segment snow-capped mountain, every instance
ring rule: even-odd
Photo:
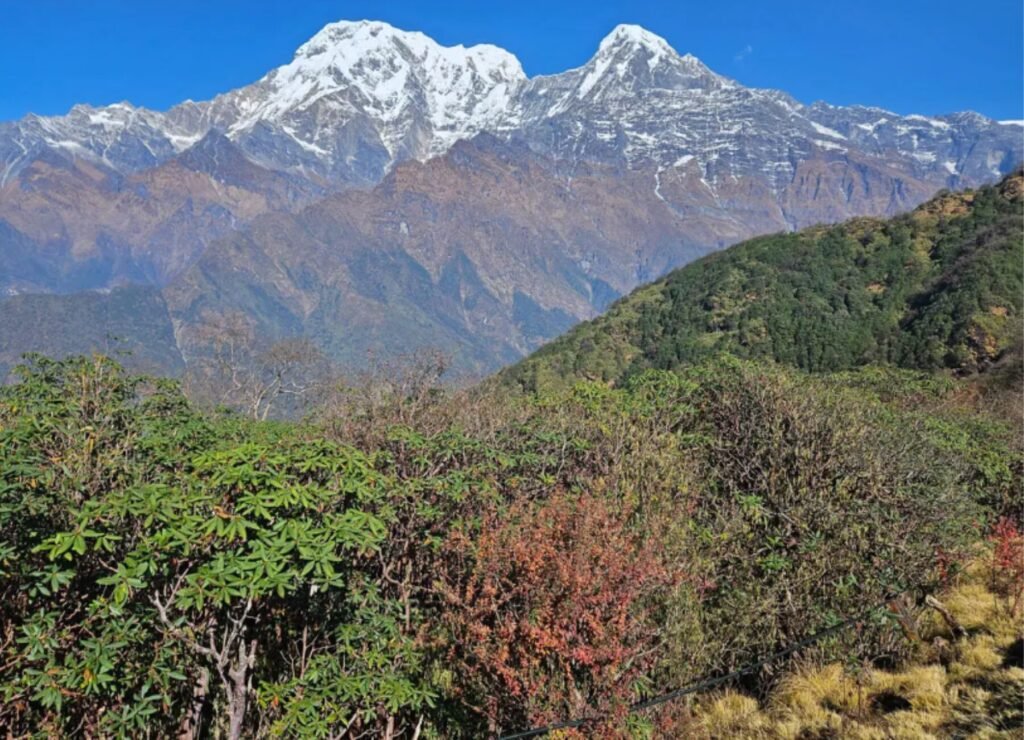
[[[584,66],[555,76],[533,78],[524,87],[509,123],[536,148],[570,161],[578,158],[621,163],[630,167],[654,166],[659,171],[686,166],[695,169],[713,191],[721,178],[760,177],[777,192],[791,183],[800,162],[818,156],[837,158],[866,156],[902,170],[908,177],[930,179],[948,186],[974,184],[1002,176],[1024,156],[1023,130],[970,112],[938,117],[902,116],[875,108],[803,105],[782,91],[748,88],[713,72],[693,56],[677,54],[665,40],[639,27],[621,25],[603,40],[596,55]]]
[[[364,21],[331,23],[298,49],[293,60],[255,83],[204,102],[187,101],[162,114],[121,103],[100,109],[77,105],[67,116],[46,118],[33,115],[14,123],[0,124],[0,180],[7,180],[44,148],[56,148],[76,156],[96,159],[117,170],[131,172],[162,162],[200,140],[211,129],[221,130],[258,164],[340,182],[361,184],[379,181],[394,162],[437,156],[456,141],[501,124],[515,107],[514,95],[526,78],[516,57],[491,45],[443,47],[422,33],[401,31],[385,23]]]
[[[720,178],[762,177],[777,191],[793,179],[800,161],[817,155],[878,158],[910,176],[952,186],[991,180],[1008,171],[1024,154],[1021,126],[966,113],[934,117],[902,116],[874,108],[803,105],[782,92],[749,88],[717,74],[693,56],[678,54],[664,39],[637,26],[619,25],[601,42],[595,56],[581,67],[559,74],[528,79],[513,54],[490,45],[443,47],[421,33],[402,31],[379,21],[331,23],[298,49],[293,60],[252,84],[205,102],[188,101],[162,114],[122,103],[100,108],[77,106],[63,117],[28,116],[20,121],[0,124],[0,184],[10,179],[45,148],[95,160],[124,173],[156,165],[195,144],[211,129],[221,130],[258,164],[343,185],[376,183],[399,161],[437,157],[455,142],[485,131],[525,140],[534,148],[572,162],[584,160],[663,170],[688,166],[714,190]]]
[[[859,216],[883,216],[911,209],[942,187],[966,187],[996,180],[1024,158],[1024,126],[971,113],[907,117],[875,108],[801,103],[784,92],[744,87],[638,26],[617,26],[582,67],[529,79],[514,56],[493,46],[443,47],[425,36],[372,21],[331,23],[298,49],[291,61],[249,85],[204,102],[188,101],[162,113],[121,103],[104,107],[76,106],[66,115],[0,123],[0,295],[72,293],[143,283],[153,292],[111,292],[108,325],[59,332],[87,352],[91,337],[113,334],[174,341],[153,357],[202,358],[224,317],[243,317],[257,337],[309,336],[334,358],[357,364],[371,352],[406,352],[422,345],[451,351],[460,370],[487,370],[517,357],[671,268],[753,236]],[[0,363],[25,351],[69,351],[70,346],[19,326],[18,341],[0,348]],[[72,312],[62,296],[37,296],[36,312],[61,326]]]
[[[66,116],[46,117],[30,114],[18,121],[0,123],[0,186],[9,181],[46,150],[104,164],[123,173],[138,171],[161,163],[198,141],[203,136],[194,130],[176,127],[167,115],[122,102],[100,108],[76,104]]]
[[[256,161],[270,167],[297,170],[344,182],[377,182],[395,161],[430,158],[444,152],[453,143],[500,123],[513,105],[513,94],[526,77],[517,59],[506,51],[490,45],[443,47],[421,33],[400,31],[382,22],[331,23],[298,49],[292,62],[269,73],[256,84],[222,95],[207,104],[186,104],[170,111],[169,117],[194,129],[219,127]]]

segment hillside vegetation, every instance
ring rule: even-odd
[[[37,357],[19,370],[20,383],[0,389],[0,724],[13,735],[292,737],[480,737],[573,718],[594,718],[571,736],[672,737],[693,735],[695,720],[683,704],[632,712],[632,703],[710,674],[731,671],[867,609],[863,624],[799,652],[806,666],[834,660],[849,665],[899,664],[913,649],[882,605],[892,594],[905,593],[908,603],[943,586],[993,524],[1019,510],[1020,462],[1018,428],[974,412],[955,381],[901,371],[875,369],[833,376],[812,376],[770,365],[723,359],[678,372],[646,370],[616,389],[591,381],[528,402],[442,392],[428,378],[405,387],[346,389],[305,423],[256,422],[194,408],[175,383],[131,376],[112,361],[97,357],[54,362]],[[778,673],[766,669],[747,676],[741,688],[756,694],[772,687]]]
[[[16,383],[0,388],[0,724],[11,736],[176,737],[478,738],[574,720],[563,737],[936,737],[1017,732],[1022,720],[1012,701],[1024,675],[1016,661],[1023,596],[1021,389],[1022,175],[994,187],[938,198],[908,216],[757,239],[698,263],[642,290],[503,376],[467,392],[443,388],[436,361],[359,382],[320,387],[302,422],[268,421],[274,402],[305,404],[311,361],[305,346],[277,347],[251,377],[230,362],[245,332],[225,336],[224,369],[236,392],[215,397],[232,408],[203,408],[174,381],[134,375],[107,357],[27,358]],[[724,694],[647,705],[652,696],[741,669]],[[922,604],[946,610],[964,623],[947,636],[927,623]],[[984,593],[977,579],[978,557],[985,562]]]
[[[603,317],[581,325],[500,375],[504,383],[529,390],[562,387],[577,377],[618,382],[647,368],[667,369],[695,363],[723,352],[750,359],[769,359],[814,372],[845,370],[869,364],[887,364],[916,369],[950,369],[963,373],[984,369],[1019,345],[1024,334],[1024,175],[1019,170],[996,185],[959,193],[942,193],[911,213],[888,220],[857,219],[838,225],[756,238],[694,262],[616,303]]]

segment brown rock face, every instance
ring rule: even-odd
[[[209,244],[266,211],[296,209],[321,191],[311,183],[262,168],[245,159],[226,138],[210,136],[182,155],[156,167],[126,176],[85,160],[45,152],[0,190],[0,222],[21,236],[22,249],[3,243],[4,251],[13,253],[6,269],[0,270],[0,289],[9,292],[62,292],[100,288],[131,282],[163,284],[186,268]]]
[[[670,170],[633,170],[594,164],[574,166],[571,175],[560,164],[486,135],[456,145],[446,156],[427,162],[402,164],[375,189],[336,194],[294,215],[274,213],[258,218],[246,233],[233,235],[212,246],[194,266],[165,290],[185,359],[201,356],[210,327],[231,313],[247,316],[255,333],[274,337],[308,334],[335,357],[356,365],[371,351],[390,355],[428,345],[453,353],[458,370],[471,373],[491,370],[524,354],[578,322],[593,317],[618,296],[708,252],[752,236],[865,213],[880,215],[908,209],[932,189],[874,162],[822,157],[800,163],[798,177],[780,194],[756,178],[718,180],[713,191],[690,162]]]

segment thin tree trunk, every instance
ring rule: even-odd
[[[950,630],[954,640],[967,636],[967,631],[956,619],[948,609],[948,608],[932,595],[928,595],[925,599],[926,605],[936,610],[943,618]]]
[[[193,688],[191,705],[180,726],[178,736],[179,740],[195,740],[200,737],[202,717],[209,686],[209,670],[203,667]]]
[[[230,684],[227,688],[228,694],[229,729],[228,734],[229,740],[240,740],[244,727],[248,696],[250,671],[254,664],[256,644],[254,640],[247,652],[244,640],[240,640],[235,664],[229,668],[228,674],[230,679]]]

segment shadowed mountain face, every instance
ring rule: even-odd
[[[122,103],[100,109],[77,105],[66,117],[31,117],[0,125],[0,285],[3,294],[66,293],[138,283],[160,287],[174,322],[174,352],[201,357],[210,326],[232,313],[266,336],[309,335],[335,358],[358,364],[368,351],[391,353],[428,345],[450,350],[463,372],[483,371],[516,359],[635,287],[695,258],[749,237],[862,215],[886,216],[910,209],[940,188],[977,185],[1005,175],[1022,156],[1022,128],[968,113],[934,117],[902,116],[873,108],[802,104],[782,92],[745,88],[634,25],[616,27],[585,66],[556,75],[527,79],[514,56],[493,46],[442,47],[425,36],[370,22],[330,24],[297,51],[294,59],[257,82],[206,102],[186,102],[162,114]]]
[[[301,333],[312,336],[336,357],[354,362],[371,350],[392,354],[420,346],[440,347],[454,354],[462,371],[488,370],[514,359],[602,308],[637,282],[705,253],[706,230],[691,233],[681,218],[629,172],[610,176],[601,168],[579,173],[571,183],[546,159],[488,136],[459,144],[443,158],[400,166],[373,191],[352,191],[333,196],[294,215],[273,214],[259,218],[247,231],[217,243],[187,272],[165,290],[186,356],[202,351],[196,338],[205,335],[204,325],[236,312],[251,318],[255,333],[279,336]]]

